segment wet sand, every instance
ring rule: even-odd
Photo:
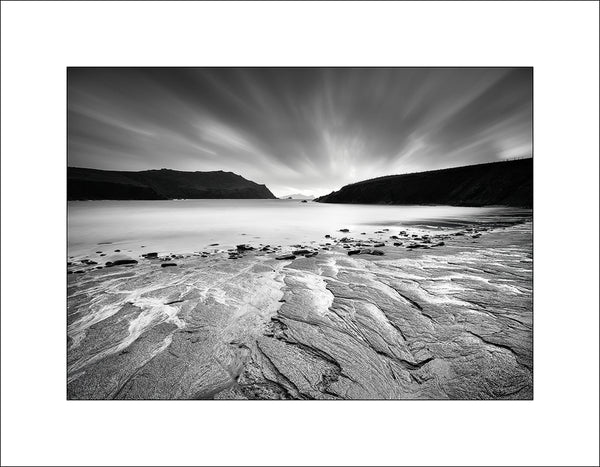
[[[70,258],[68,281],[68,398],[77,399],[532,399],[532,236],[530,219],[511,225],[495,223],[424,230],[418,226],[388,230],[337,232],[306,245],[271,247],[249,242],[247,248],[221,249],[217,246],[189,254],[134,258],[139,263],[105,267],[99,258]],[[275,259],[295,252],[295,259]],[[82,264],[87,259],[100,264]],[[109,251],[103,244],[98,251]]]

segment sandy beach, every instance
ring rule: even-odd
[[[532,235],[530,218],[516,222],[481,224],[459,228],[438,228],[429,234],[414,228],[335,232],[308,245],[272,247],[249,242],[234,248],[165,256],[150,253],[135,258],[136,263],[105,267],[87,259],[71,259],[68,268],[68,399],[532,399]],[[105,258],[120,258],[119,251]]]

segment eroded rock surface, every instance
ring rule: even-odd
[[[162,269],[156,261],[144,260],[134,267],[121,266],[68,276],[68,397],[74,399],[203,399],[207,398],[342,399],[470,399],[505,398],[528,399],[532,397],[532,250],[531,223],[489,231],[475,240],[469,235],[455,236],[433,249],[408,249],[391,246],[380,247],[385,255],[350,255],[340,244],[315,256],[277,259],[275,255],[257,249],[231,262],[226,255],[178,260],[178,267]]]

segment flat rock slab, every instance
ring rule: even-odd
[[[163,274],[153,261],[144,261],[132,268],[110,268],[68,275],[68,398],[73,399],[532,399],[532,249],[531,222],[484,233],[475,244],[470,236],[457,236],[434,249],[382,247],[383,256],[368,254],[355,255],[339,246],[315,256],[297,258],[290,254],[276,256],[255,250],[246,252],[233,262],[224,254],[220,256],[182,258],[170,274]]]

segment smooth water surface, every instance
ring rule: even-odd
[[[144,251],[156,251],[162,253],[188,253],[219,248],[226,248],[242,243],[257,244],[286,245],[324,241],[324,234],[335,235],[340,228],[350,228],[350,236],[365,232],[370,235],[376,230],[384,228],[397,229],[403,226],[415,226],[425,228],[449,227],[467,222],[483,222],[499,218],[528,216],[532,211],[498,207],[409,206],[330,204],[312,202],[304,203],[297,200],[204,200],[137,201],[74,201],[68,203],[68,252],[70,256],[88,255],[100,250],[111,251],[115,249],[138,254]]]

